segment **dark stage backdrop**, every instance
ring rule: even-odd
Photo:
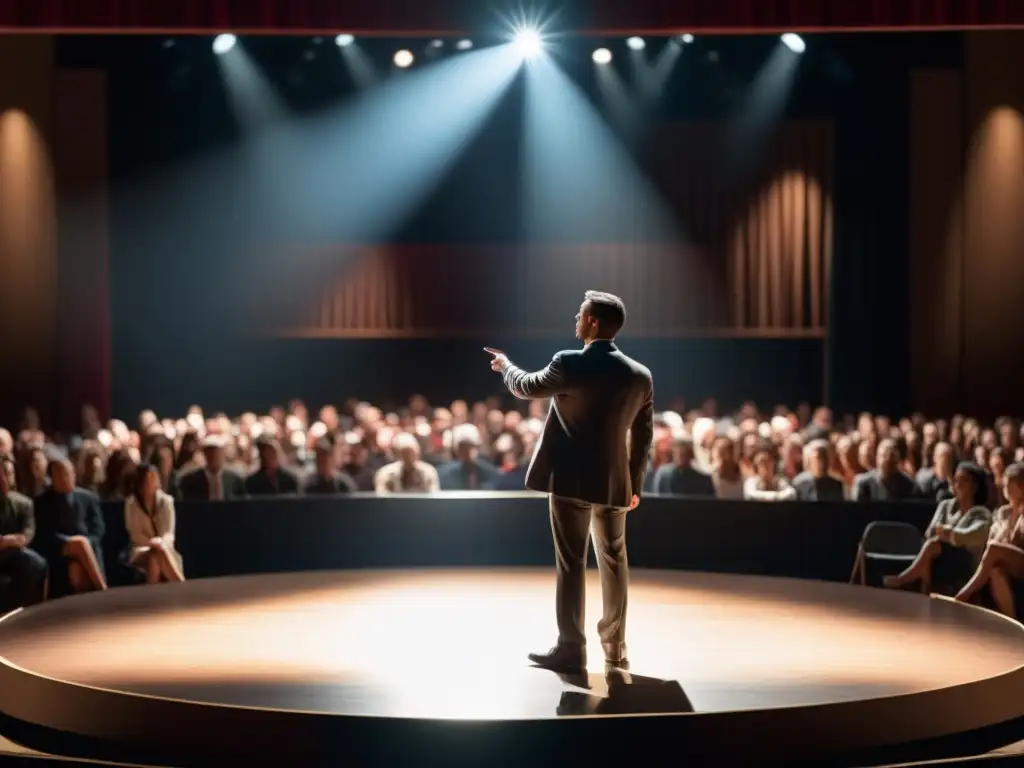
[[[322,293],[301,293],[302,314],[267,329],[253,315],[252,293],[238,288],[252,283],[255,263],[265,265],[259,219],[245,206],[252,196],[240,167],[201,186],[181,173],[161,193],[170,203],[154,207],[120,189],[114,197],[111,286],[113,319],[113,402],[116,413],[129,416],[143,406],[174,413],[193,402],[231,411],[265,407],[295,395],[314,403],[352,397],[401,399],[417,390],[441,400],[495,393],[498,387],[481,357],[483,343],[502,345],[524,366],[542,366],[556,349],[572,345],[572,320],[582,288],[602,287],[626,293],[635,314],[622,345],[654,370],[661,402],[716,395],[729,404],[748,397],[764,404],[826,400],[838,410],[906,411],[908,368],[908,148],[911,138],[906,104],[911,63],[893,64],[905,40],[878,41],[890,52],[876,64],[859,62],[856,70],[834,82],[825,106],[804,105],[778,132],[775,143],[796,142],[797,153],[769,152],[740,194],[717,198],[701,191],[701,173],[650,174],[675,207],[692,239],[684,248],[672,243],[686,272],[675,304],[657,243],[636,257],[636,245],[578,235],[557,247],[573,251],[603,243],[592,261],[557,285],[539,281],[532,312],[510,299],[524,283],[506,279],[529,260],[488,273],[476,272],[470,254],[523,252],[520,217],[521,106],[507,98],[429,200],[386,242],[356,257],[372,273],[424,248],[449,265],[412,285],[421,292],[411,304],[395,292],[377,292],[374,305],[364,299],[367,282],[321,281]],[[230,147],[235,129],[224,127],[227,99],[214,89],[196,104],[207,120],[169,110],[163,94],[114,77],[111,149],[115,178],[123,180],[160,167],[189,143],[216,154]],[[284,243],[268,281],[293,291],[295,266]],[[345,252],[346,245],[296,242],[293,247]],[[940,48],[955,67],[960,49],[956,38]],[[782,233],[789,219],[789,249],[765,233]],[[145,132],[155,113],[164,116],[156,133]],[[395,322],[372,319],[379,307]],[[691,156],[699,138],[681,142]],[[781,253],[799,253],[799,260],[781,261]],[[666,168],[666,149],[654,142]],[[339,304],[345,290],[356,296]]]
[[[480,347],[500,345],[524,365],[542,367],[559,348],[573,345],[573,319],[584,291],[592,287],[622,294],[631,313],[622,345],[655,372],[661,402],[717,396],[728,404],[750,399],[766,404],[822,401],[829,270],[832,256],[832,124],[825,120],[785,123],[746,178],[728,188],[716,180],[714,159],[728,153],[720,126],[706,123],[663,124],[647,159],[662,170],[651,174],[687,235],[687,242],[593,242],[579,226],[560,242],[516,242],[518,185],[477,185],[481,166],[489,169],[484,178],[515,177],[518,122],[500,111],[430,199],[389,245],[277,245],[276,250],[248,251],[255,236],[239,234],[237,224],[253,220],[230,179],[220,178],[213,193],[187,178],[161,194],[174,203],[133,214],[137,199],[120,201],[122,244],[114,279],[116,325],[114,399],[117,413],[128,415],[144,407],[176,413],[193,402],[237,413],[300,396],[315,404],[352,397],[401,401],[417,391],[439,401],[501,393]],[[183,300],[154,302],[147,284]],[[423,236],[443,237],[447,244],[413,245]]]

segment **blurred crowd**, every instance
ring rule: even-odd
[[[402,408],[388,412],[363,401],[323,407],[313,416],[302,401],[234,418],[194,406],[181,418],[164,418],[145,410],[131,426],[117,419],[102,424],[94,408],[84,408],[79,432],[66,437],[44,433],[37,414],[29,409],[16,432],[0,429],[0,603],[28,606],[49,596],[107,588],[110,567],[117,567],[127,579],[152,583],[184,580],[183,560],[176,547],[175,501],[217,501],[259,496],[424,493],[440,491],[523,491],[527,467],[543,429],[549,402],[519,402],[523,410],[505,410],[498,399],[436,407],[416,395]],[[988,425],[964,416],[930,420],[919,414],[898,421],[868,413],[836,419],[828,409],[777,407],[767,414],[749,402],[733,413],[722,413],[711,399],[692,411],[679,404],[657,414],[643,493],[759,501],[882,501],[929,500],[939,503],[918,559],[888,586],[949,582],[969,600],[989,589],[998,610],[1014,615],[1013,583],[1024,582],[1024,470],[1020,422],[1005,416]],[[123,521],[114,530],[99,501],[123,502]]]
[[[194,500],[282,494],[385,493],[481,490],[520,491],[549,404],[540,400],[521,404],[523,410],[505,410],[497,398],[470,404],[460,400],[443,407],[431,406],[423,396],[413,396],[403,408],[386,412],[368,402],[350,401],[339,407],[327,404],[314,414],[298,399],[264,414],[244,413],[234,418],[194,406],[181,418],[162,417],[144,410],[133,425],[117,419],[102,424],[94,408],[84,408],[79,433],[65,437],[43,433],[36,413],[29,409],[17,431],[0,430],[0,455],[9,454],[16,470],[12,483],[23,495],[34,499],[50,485],[47,468],[52,458],[69,458],[75,470],[77,485],[109,501],[129,496],[135,469],[142,461],[157,468],[162,490],[179,499]],[[778,406],[766,413],[750,402],[727,414],[712,399],[689,411],[680,402],[657,415],[644,492],[760,500],[884,500],[949,498],[951,481],[958,461],[970,460],[987,471],[994,506],[1000,503],[1001,480],[1007,466],[1024,457],[1019,420],[1005,416],[988,425],[966,416],[930,420],[920,413],[898,420],[866,413],[835,418],[828,408]]]

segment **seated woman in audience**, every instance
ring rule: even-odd
[[[755,474],[747,478],[744,484],[744,498],[748,500],[767,501],[782,501],[795,499],[796,493],[785,476],[776,472],[776,460],[773,452],[766,448],[761,448],[753,456],[752,463]]]
[[[712,466],[712,480],[715,487],[716,497],[720,499],[742,499],[744,490],[743,477],[739,464],[735,457],[735,445],[729,437],[718,437],[713,444],[711,452]]]
[[[926,540],[914,562],[900,574],[886,577],[884,584],[890,588],[902,588],[920,582],[922,592],[930,593],[932,584],[964,583],[974,571],[986,546],[992,519],[991,513],[985,506],[988,494],[986,472],[972,462],[960,462],[953,478],[953,498],[940,502],[926,532]]]
[[[1004,493],[1009,503],[996,511],[986,547],[978,567],[972,577],[956,596],[957,601],[971,602],[982,588],[987,586],[998,611],[1010,617],[1016,617],[1016,609],[1013,582],[1024,579],[1024,492],[1024,463],[1015,463],[1006,469],[1003,478]]]
[[[132,491],[124,503],[125,524],[129,537],[131,546],[127,563],[145,573],[148,585],[162,581],[177,582],[185,581],[180,557],[175,549],[175,510],[173,498],[161,489],[161,476],[156,467],[150,464],[141,464],[134,473]]]

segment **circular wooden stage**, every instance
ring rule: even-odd
[[[238,757],[295,763],[341,758],[410,764],[505,763],[534,764],[644,755],[645,760],[779,761],[837,758],[986,728],[1024,716],[1024,627],[989,612],[919,595],[818,582],[703,574],[634,570],[629,611],[630,676],[605,677],[598,639],[590,637],[590,676],[570,679],[529,666],[525,653],[549,648],[554,638],[552,571],[524,570],[326,572],[224,578],[153,587],[126,588],[60,600],[8,615],[0,623],[0,712],[17,722],[166,760]],[[600,594],[595,572],[588,583],[588,626],[600,617]]]

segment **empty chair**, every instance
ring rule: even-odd
[[[923,542],[923,536],[916,527],[908,523],[885,521],[875,521],[867,525],[860,541],[850,581],[853,584],[858,578],[862,585],[867,585],[867,565],[871,562],[881,563],[886,572],[900,572],[915,560]]]

